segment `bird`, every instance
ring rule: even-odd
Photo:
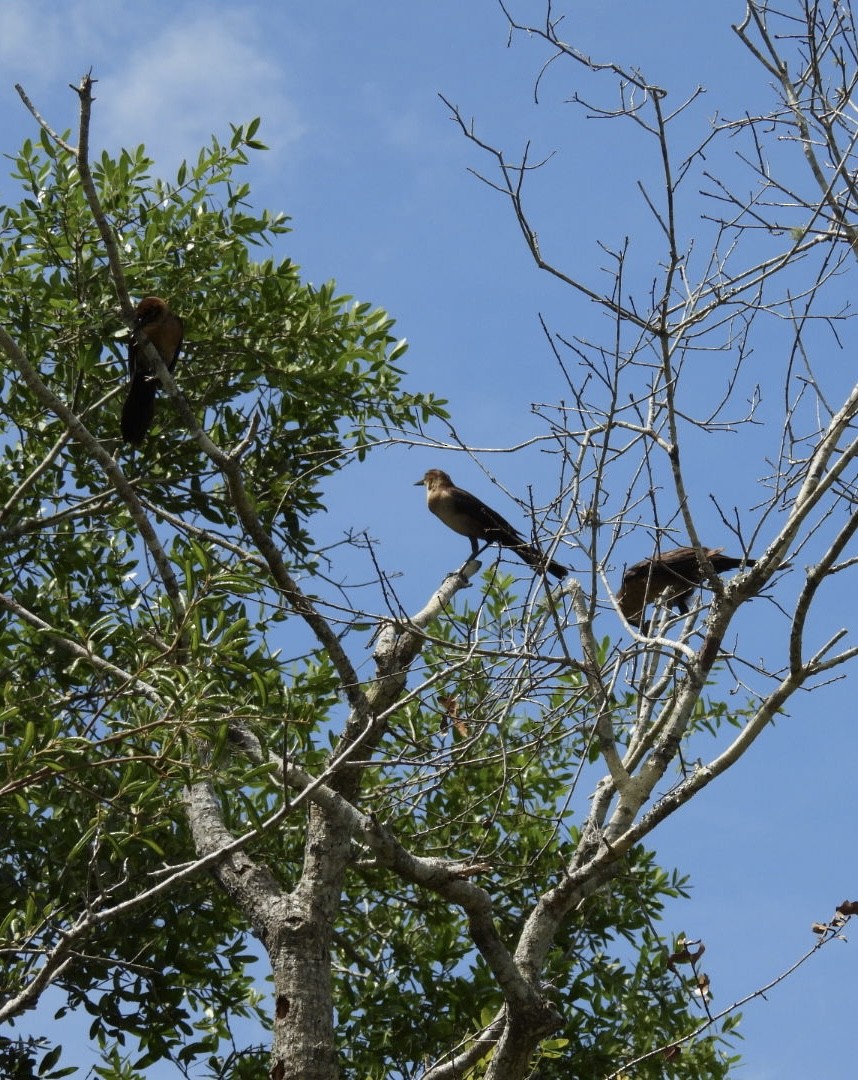
[[[473,559],[479,554],[479,540],[487,544],[496,543],[513,551],[528,565],[541,572],[546,572],[560,579],[568,573],[568,568],[553,560],[548,559],[534,547],[526,542],[518,531],[498,513],[472,494],[454,485],[449,475],[438,469],[430,469],[414,486],[425,486],[428,509],[453,531],[470,539]]]
[[[121,413],[121,430],[124,441],[140,446],[153,420],[155,403],[159,382],[153,366],[146,355],[143,345],[146,339],[155,346],[168,370],[173,371],[183,339],[183,321],[170,310],[165,301],[155,296],[149,296],[140,301],[135,311],[134,325],[128,351],[129,390]]]
[[[664,602],[682,614],[688,614],[688,600],[695,588],[704,582],[705,574],[699,562],[697,549],[690,545],[660,552],[625,569],[617,600],[620,609],[629,623],[647,632],[649,626],[644,620],[644,613],[648,604],[653,603],[665,593]],[[736,558],[722,554],[723,548],[703,548],[716,573],[720,573],[743,566],[752,567],[756,561],[749,558]]]

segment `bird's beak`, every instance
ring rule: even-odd
[[[424,486],[425,481],[423,480],[425,479],[421,479],[416,482],[413,486]]]

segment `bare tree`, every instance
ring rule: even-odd
[[[858,561],[846,551],[858,526],[855,483],[857,384],[827,361],[855,344],[845,280],[855,260],[855,158],[858,43],[850,4],[805,3],[781,6],[750,2],[736,40],[770,76],[778,98],[774,107],[714,122],[689,149],[678,150],[672,134],[693,108],[698,92],[678,104],[641,72],[586,55],[563,36],[563,21],[549,2],[543,23],[523,22],[505,5],[510,32],[543,40],[547,56],[534,84],[537,100],[561,83],[565,99],[588,116],[644,131],[662,179],[658,188],[635,181],[661,239],[647,293],[629,293],[629,244],[603,250],[613,268],[607,289],[574,252],[558,261],[542,250],[552,246],[551,208],[528,205],[528,180],[551,163],[528,146],[514,158],[482,137],[477,124],[448,102],[463,133],[490,162],[475,173],[508,200],[535,263],[580,296],[602,307],[612,323],[603,340],[587,340],[545,326],[547,340],[568,379],[570,404],[545,410],[545,419],[564,456],[563,525],[590,562],[584,590],[569,589],[581,642],[568,653],[583,656],[593,706],[592,736],[605,770],[589,791],[591,811],[562,877],[534,906],[515,948],[515,963],[536,982],[561,923],[616,872],[623,854],[740,759],[797,692],[833,678],[858,652],[841,620],[827,627],[818,614],[820,589],[833,578],[842,590]],[[640,554],[692,544],[712,599],[686,614],[662,613],[647,632],[625,621],[607,570],[632,537]],[[487,1076],[524,1076],[538,1036],[535,1017],[507,1002],[506,1019]],[[746,701],[732,738],[708,753],[700,724],[703,687],[713,679]],[[725,583],[705,554],[710,502],[737,554],[756,555],[755,565]],[[592,622],[605,597],[633,640],[600,662]],[[789,560],[793,569],[777,589],[777,615],[767,623],[766,645],[748,631],[750,609],[759,620],[761,598]],[[747,473],[701,474],[699,445],[712,462],[730,462],[721,445],[738,434]],[[710,163],[725,146],[733,159],[719,176]],[[657,789],[678,764],[681,778],[664,796]],[[453,1064],[431,1071],[433,1077],[456,1075]]]

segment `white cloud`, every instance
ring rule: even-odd
[[[222,141],[229,138],[230,126],[261,115],[264,121],[258,137],[272,148],[266,164],[301,137],[305,127],[288,93],[287,76],[275,48],[286,29],[281,22],[273,32],[270,11],[263,5],[252,3],[234,5],[158,2],[146,5],[102,0],[77,0],[61,5],[40,0],[4,0],[0,5],[0,59],[8,82],[20,81],[50,124],[56,128],[77,127],[77,97],[67,88],[90,68],[97,79],[92,125],[92,154],[104,148],[114,155],[120,147],[135,147],[142,142],[164,176],[184,158],[195,160],[198,151],[215,133]]]
[[[242,123],[256,116],[264,117],[260,137],[277,154],[300,137],[304,128],[285,88],[283,73],[267,55],[256,31],[248,26],[248,18],[221,11],[215,20],[204,15],[160,24],[126,57],[121,69],[103,77],[97,86],[100,104],[95,138],[111,152],[143,142],[162,170],[187,157],[194,161],[197,151],[215,133],[222,140],[229,137],[229,123]]]
[[[76,57],[80,49],[92,45],[102,21],[97,15],[101,4],[92,4],[86,17],[78,18],[78,4],[69,4],[67,8],[47,7],[40,2],[28,3],[24,0],[12,0],[0,6],[0,58],[6,78],[42,87],[60,78],[64,88],[80,74]]]

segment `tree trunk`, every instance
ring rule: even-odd
[[[308,814],[308,831],[303,872],[300,883],[288,898],[288,902],[273,915],[265,942],[272,964],[276,997],[270,1080],[335,1080],[339,1075],[334,1037],[331,974],[331,942],[342,890],[343,880],[351,849],[351,836],[341,821],[333,820],[319,806],[311,805]]]
[[[335,1052],[330,961],[330,926],[309,911],[301,911],[302,904],[293,899],[287,907],[294,909],[281,918],[275,941],[269,944],[275,988],[275,1010],[270,1072],[271,1080],[334,1080],[339,1074]]]

